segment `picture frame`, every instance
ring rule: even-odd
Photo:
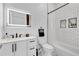
[[[60,20],[60,28],[66,28],[66,19],[62,20]]]
[[[73,17],[75,18],[69,18],[68,21],[68,28],[77,28],[77,17]]]

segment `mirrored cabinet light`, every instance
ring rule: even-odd
[[[29,13],[24,12],[16,10],[10,9],[8,9],[7,14],[7,24],[10,26],[26,26],[30,27],[31,25],[31,14]]]

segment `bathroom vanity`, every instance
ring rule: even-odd
[[[28,37],[24,37],[20,38],[12,38],[0,39],[0,56],[36,56],[36,43],[37,45],[36,41],[37,43],[36,37],[32,36]]]
[[[25,33],[23,36],[21,31],[21,34],[18,35],[18,33],[20,33],[19,29],[20,30],[20,29],[24,29],[28,28],[26,29],[30,28],[31,30],[31,22],[32,18],[31,20],[32,15],[29,11],[25,10],[27,11],[17,8],[6,7],[3,3],[4,7],[3,5],[4,8],[3,12],[5,12],[0,14],[3,16],[2,14],[4,14],[5,18],[4,16],[4,22],[2,22],[0,26],[1,26],[3,27],[0,27],[1,29],[2,30],[3,30],[0,34],[2,33],[2,35],[0,35],[2,38],[6,38],[4,39],[0,39],[0,56],[36,56],[36,52],[37,38],[33,36],[29,36],[29,33],[27,33],[27,30],[24,30],[24,32]],[[15,30],[14,31],[14,32],[13,31],[9,32],[6,31],[9,29]],[[16,28],[18,28],[17,32],[16,29]],[[11,33],[15,33],[16,33],[16,35],[14,34]],[[22,32],[23,30],[21,30]]]
[[[37,42],[36,37],[27,35],[23,37],[22,37],[20,33],[19,36],[20,37],[14,37],[14,35],[9,35],[12,36],[11,38],[7,36],[9,34],[6,33],[6,37],[4,32],[4,35],[5,39],[0,39],[0,56],[36,56],[36,44],[37,46],[36,40]],[[7,15],[6,20],[7,18],[6,23],[6,27],[15,27],[13,28],[17,27],[21,27],[23,28],[27,27],[25,28],[31,27],[31,14],[28,12],[23,10],[15,9],[17,8],[11,9],[12,8],[7,8],[6,11],[6,17]],[[30,37],[27,37],[28,36]]]

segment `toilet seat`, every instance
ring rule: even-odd
[[[53,47],[51,45],[47,44],[43,44],[43,47],[49,49],[53,49]]]

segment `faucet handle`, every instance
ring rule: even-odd
[[[26,34],[26,37],[29,37],[29,34]]]
[[[22,34],[19,34],[19,37],[22,37]]]
[[[14,35],[9,35],[13,37],[11,38],[14,38]]]

